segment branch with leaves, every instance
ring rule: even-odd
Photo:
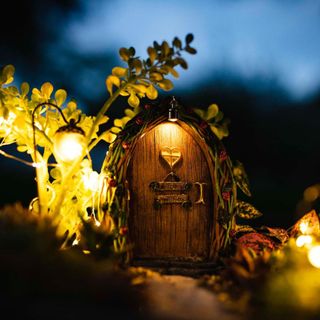
[[[38,196],[30,202],[30,210],[43,215],[49,215],[53,217],[58,225],[60,234],[68,230],[69,234],[77,233],[82,222],[89,215],[107,220],[111,233],[112,225],[110,217],[106,217],[101,210],[99,203],[99,196],[105,177],[92,169],[90,152],[102,139],[111,145],[116,136],[130,119],[134,117],[139,110],[140,100],[145,97],[152,100],[158,98],[158,88],[166,91],[173,89],[173,84],[169,77],[179,78],[177,67],[187,69],[187,63],[182,56],[185,52],[195,54],[196,50],[190,46],[194,35],[188,34],[185,39],[185,44],[177,37],[173,39],[171,46],[166,40],[160,44],[156,42],[151,46],[147,48],[148,58],[144,60],[137,56],[133,47],[120,49],[119,54],[126,66],[118,66],[112,69],[112,74],[106,78],[106,87],[110,95],[96,116],[87,116],[78,107],[76,101],[67,99],[67,93],[63,88],[55,91],[51,83],[47,82],[42,85],[40,89],[36,88],[32,89],[30,95],[30,85],[24,81],[19,88],[13,84],[15,71],[13,65],[7,65],[1,70],[0,79],[0,155],[36,167],[36,181],[38,189]],[[58,129],[65,124],[64,118],[68,121],[79,120],[78,125],[85,134],[86,139],[84,151],[80,157],[71,164],[59,163],[54,151],[54,138]],[[110,119],[105,115],[113,103],[120,95],[128,97],[129,108],[125,109],[125,116],[121,119],[114,120],[114,127],[101,133],[100,126]],[[17,152],[26,153],[30,156],[31,161],[27,161],[22,157],[7,152],[6,145],[17,145]],[[52,103],[62,110],[62,115],[53,108]],[[97,221],[98,225],[104,221]],[[34,149],[34,139],[36,144]]]

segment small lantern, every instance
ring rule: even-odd
[[[85,134],[83,130],[77,125],[80,119],[76,123],[75,119],[71,119],[68,121],[65,117],[61,109],[56,105],[52,103],[48,102],[38,104],[33,111],[32,116],[33,137],[34,153],[34,160],[37,165],[36,139],[35,113],[39,108],[45,105],[51,106],[58,110],[66,125],[59,128],[56,132],[54,137],[53,146],[53,152],[57,160],[58,161],[64,163],[71,163],[82,155],[85,147]]]
[[[74,119],[71,119],[69,123],[65,126],[59,128],[56,132],[54,138],[54,147],[53,152],[56,157],[58,161],[65,163],[69,163],[75,160],[80,157],[83,152],[85,145],[85,134],[83,130],[78,126]]]

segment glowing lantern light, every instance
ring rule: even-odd
[[[312,236],[308,235],[303,235],[299,236],[296,240],[296,246],[298,247],[302,247],[306,245],[310,245],[311,244],[313,240]]]
[[[320,268],[320,245],[317,245],[310,249],[308,254],[308,258],[311,265],[317,268]]]
[[[54,137],[54,148],[53,152],[58,160],[64,163],[68,163],[72,162],[81,156],[84,150],[85,142],[85,135],[83,130],[79,127],[77,127],[74,119],[71,119],[67,125],[62,127],[58,129]]]

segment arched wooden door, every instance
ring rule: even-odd
[[[131,195],[129,219],[130,238],[133,244],[133,259],[158,259],[188,261],[206,261],[209,253],[209,242],[212,219],[213,198],[212,193],[212,183],[208,166],[206,159],[200,147],[191,135],[176,123],[163,123],[148,132],[138,140],[129,165],[127,175]],[[170,163],[177,161],[171,170]],[[186,208],[190,202],[192,207]],[[173,171],[174,175],[167,175]]]

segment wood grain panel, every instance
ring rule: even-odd
[[[131,192],[129,223],[131,238],[134,245],[133,253],[135,258],[147,258],[181,260],[203,261],[207,259],[209,250],[209,234],[211,226],[211,217],[213,205],[212,192],[212,183],[207,163],[204,154],[192,136],[175,123],[163,123],[148,132],[138,140],[130,162],[127,175]],[[163,204],[160,209],[155,209],[153,205],[155,194],[148,186],[153,181],[163,181],[171,169],[160,156],[160,151],[163,146],[176,147],[181,151],[182,158],[173,169],[181,181],[190,182],[194,185],[188,193],[193,204],[190,209],[185,209],[179,204]],[[205,204],[194,204],[199,197],[199,187],[193,184],[196,182],[206,183],[204,190]]]

